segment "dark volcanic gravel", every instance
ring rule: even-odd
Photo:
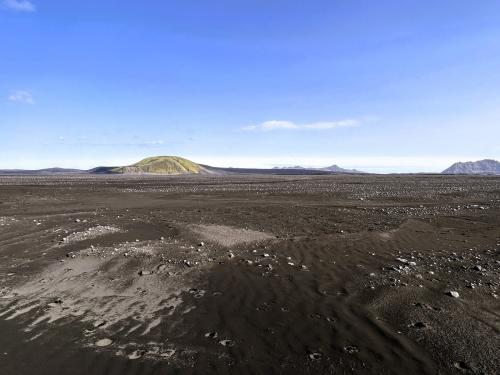
[[[500,178],[432,175],[233,176],[142,177],[112,176],[0,177],[0,374],[296,374],[497,374],[500,367]]]

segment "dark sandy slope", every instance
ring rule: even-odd
[[[73,176],[69,177],[5,177],[0,180],[0,374],[368,374],[496,374],[500,365],[500,304],[498,298],[500,250],[500,178],[488,177],[419,176],[251,176],[150,178]],[[459,292],[458,299],[446,294],[451,291]]]

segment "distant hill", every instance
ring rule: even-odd
[[[333,173],[365,173],[354,169],[345,169],[340,167],[336,165],[332,165],[332,166],[320,168],[307,168],[302,166],[284,167],[274,167],[273,170],[284,170],[305,171],[319,171]]]
[[[111,173],[132,174],[166,174],[170,175],[185,174],[190,174],[211,173],[203,167],[189,160],[175,156],[158,156],[144,159],[130,166],[119,167],[111,169]]]
[[[319,169],[321,170],[330,172],[341,173],[365,173],[354,169],[345,169],[340,167],[336,165],[333,165],[328,167],[322,168]]]
[[[79,174],[86,173],[86,171],[77,169],[53,168],[45,168],[47,169],[33,170],[11,169],[0,170],[0,174],[5,175],[44,175],[65,174]]]
[[[296,165],[298,166],[284,167],[273,167],[273,169],[284,170],[288,169],[293,170],[302,170],[307,169],[307,168],[300,166]]]
[[[444,174],[489,174],[500,175],[500,162],[490,159],[487,159],[474,162],[470,161],[466,162],[458,162],[454,164],[442,172]]]

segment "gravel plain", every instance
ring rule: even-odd
[[[210,175],[206,176],[0,176],[0,374],[377,374],[497,374],[500,367],[500,177],[420,175],[347,175],[313,176]]]

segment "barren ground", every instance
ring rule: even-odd
[[[47,374],[454,374],[497,374],[500,367],[500,177],[406,176],[259,176],[127,177],[123,176],[21,177],[0,177],[0,375]]]

